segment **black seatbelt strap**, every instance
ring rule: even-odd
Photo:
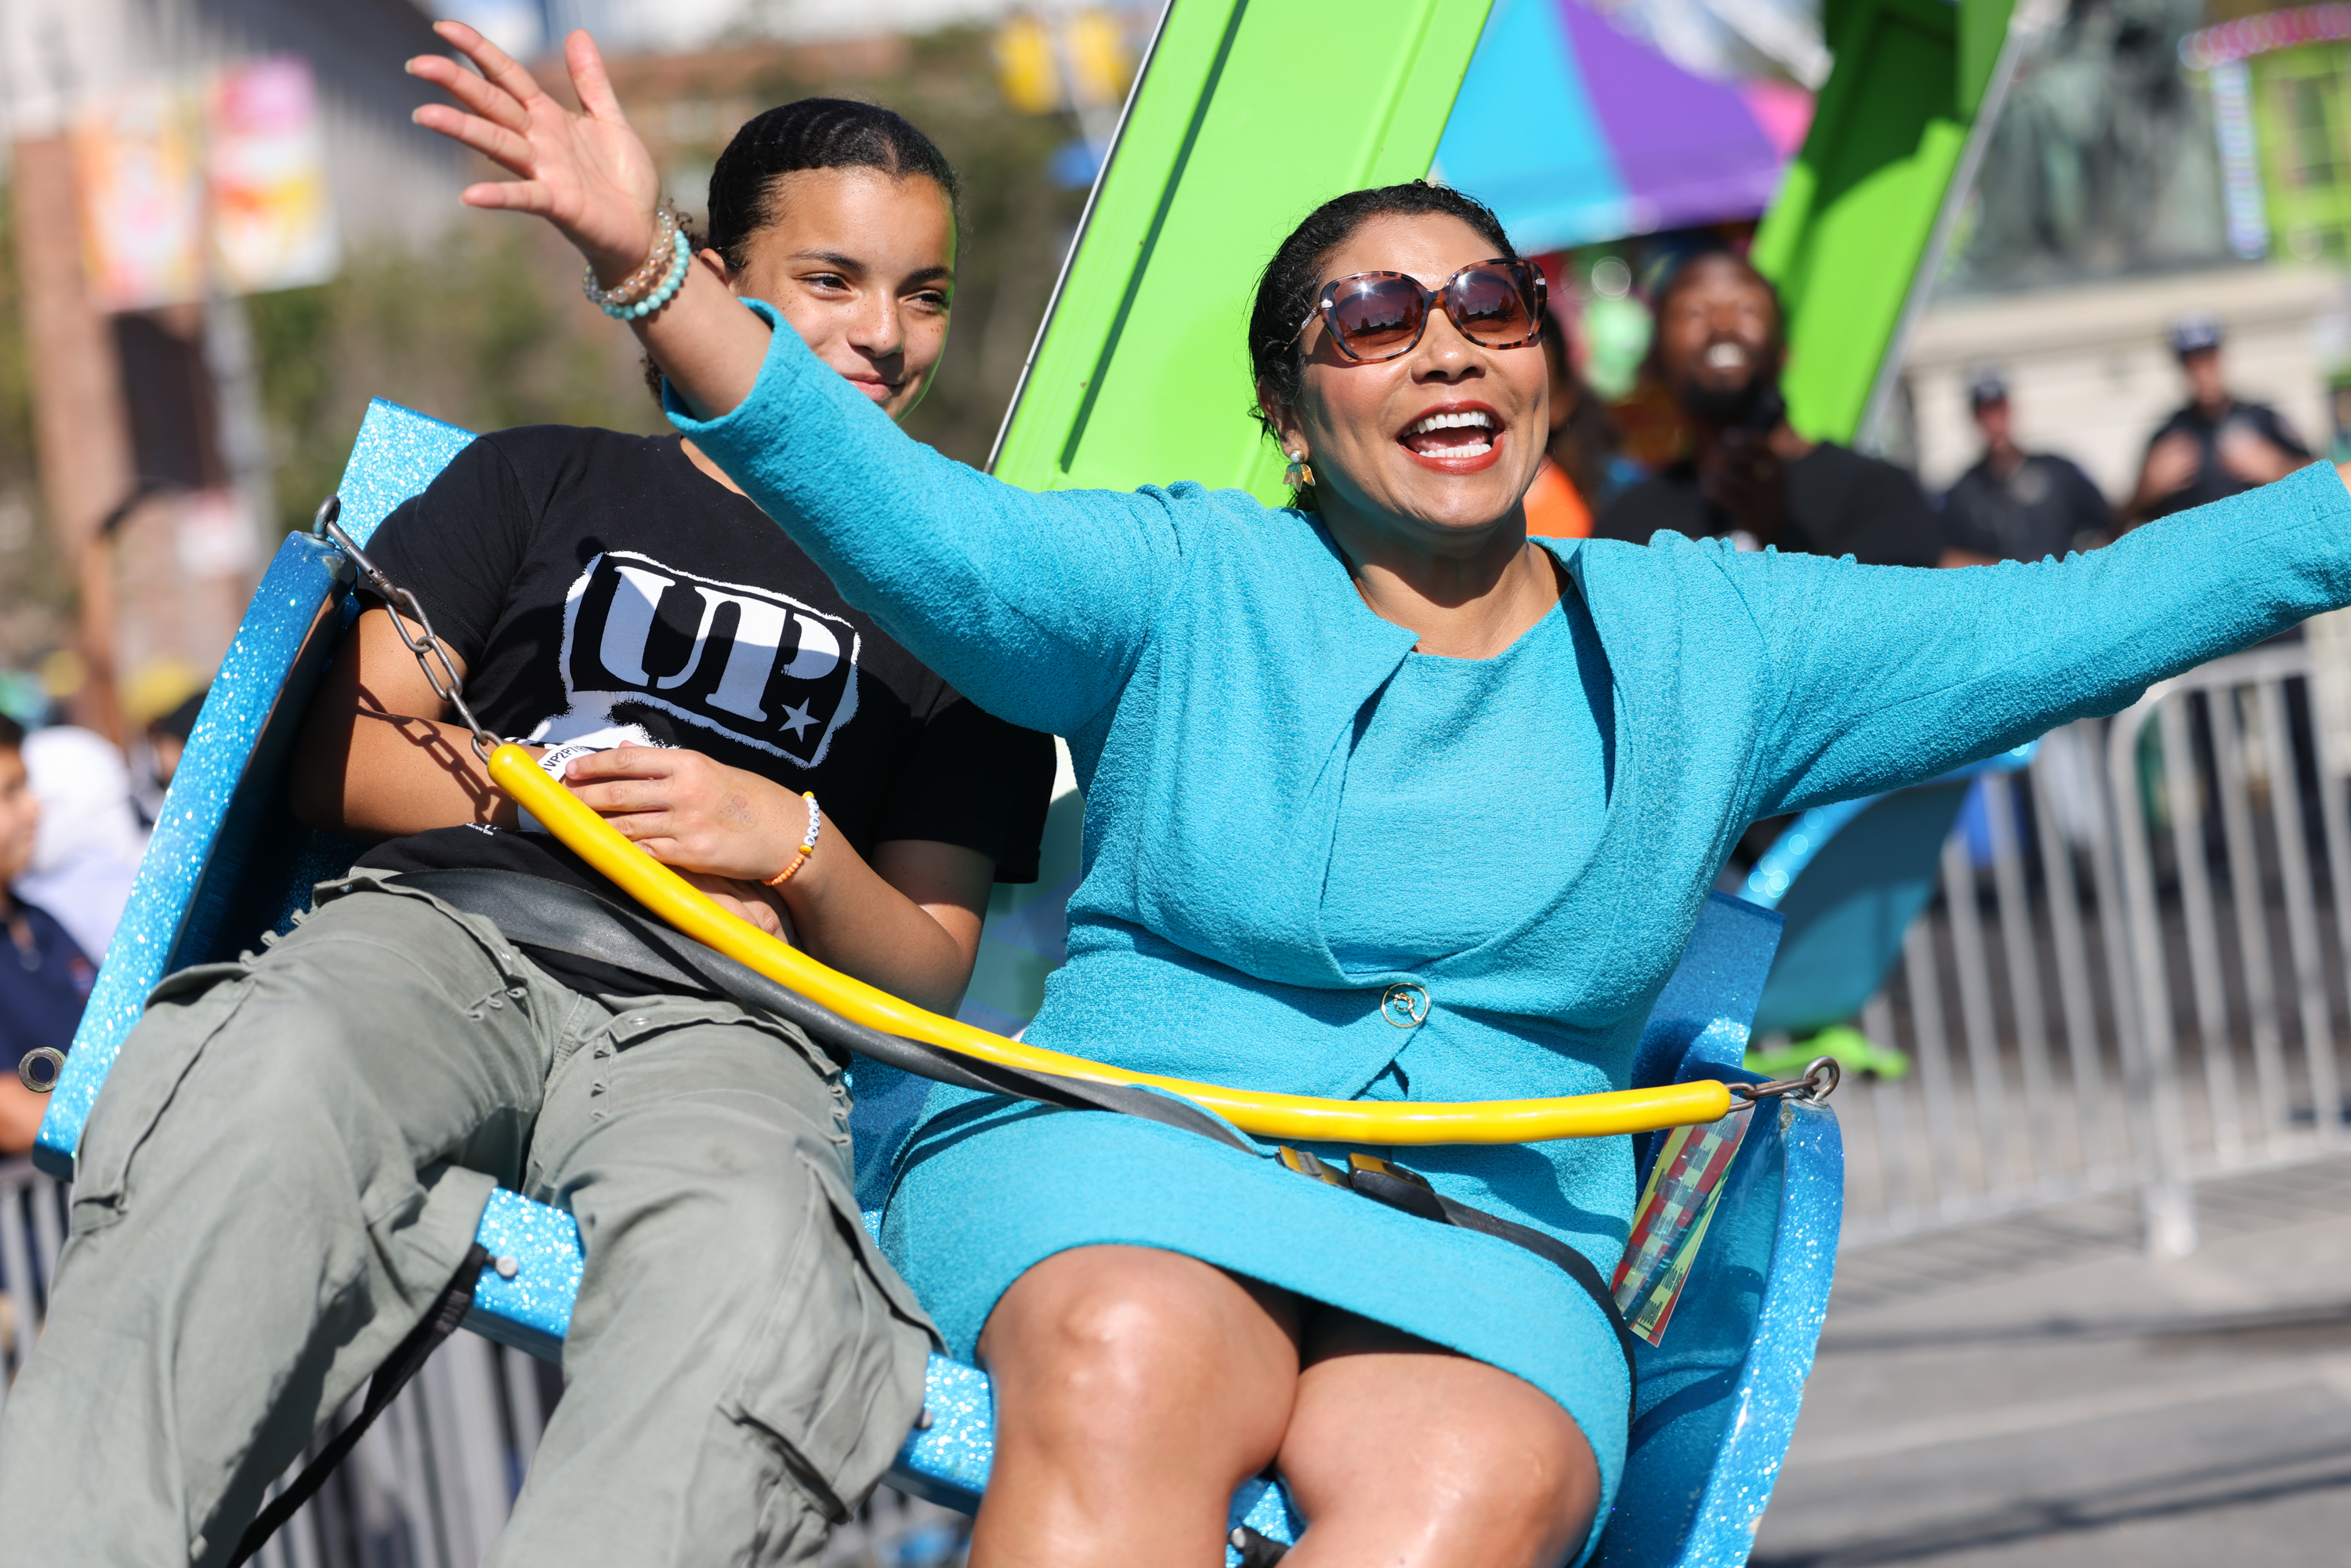
[[[252,1560],[276,1531],[312,1497],[444,1341],[457,1330],[472,1305],[479,1274],[489,1260],[487,1249],[475,1242],[433,1307],[374,1374],[360,1412],[256,1518],[241,1538],[226,1568],[237,1568]]]
[[[1294,1172],[1347,1189],[1417,1218],[1475,1231],[1515,1245],[1557,1266],[1596,1303],[1615,1333],[1627,1368],[1629,1402],[1637,1415],[1637,1365],[1635,1355],[1635,1340],[1622,1311],[1596,1267],[1583,1254],[1540,1230],[1490,1214],[1437,1193],[1424,1176],[1393,1162],[1364,1154],[1351,1154],[1343,1168],[1306,1151],[1283,1146],[1277,1152],[1280,1162]]]
[[[584,888],[518,873],[484,869],[453,869],[405,873],[398,881],[493,923],[514,943],[605,963],[683,991],[719,995],[795,1025],[839,1061],[852,1052],[925,1079],[1067,1109],[1093,1109],[1137,1116],[1207,1136],[1256,1156],[1260,1153],[1215,1117],[1185,1101],[1145,1090],[1001,1066],[857,1024],[720,953]],[[1535,1229],[1437,1195],[1416,1173],[1369,1155],[1353,1155],[1343,1170],[1306,1153],[1283,1149],[1282,1163],[1422,1218],[1497,1237],[1534,1253],[1563,1270],[1601,1306],[1618,1335],[1630,1374],[1634,1340],[1607,1285],[1583,1254]]]
[[[1063,1109],[1097,1110],[1138,1116],[1213,1139],[1260,1158],[1262,1153],[1212,1115],[1186,1101],[1132,1086],[1110,1084],[1002,1066],[860,1025],[695,940],[583,888],[519,873],[482,869],[452,869],[404,873],[397,881],[492,923],[515,944],[609,964],[682,992],[721,996],[793,1024],[839,1061],[852,1052],[919,1077]],[[1437,1194],[1419,1174],[1374,1156],[1353,1154],[1344,1168],[1284,1146],[1277,1157],[1289,1167],[1426,1219],[1479,1232],[1517,1245],[1558,1267],[1599,1306],[1617,1335],[1631,1383],[1635,1379],[1634,1338],[1610,1290],[1588,1258],[1548,1235]]]

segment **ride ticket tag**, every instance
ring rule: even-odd
[[[1613,1281],[1613,1294],[1633,1333],[1653,1345],[1659,1345],[1701,1245],[1727,1174],[1752,1115],[1753,1104],[1745,1105],[1708,1124],[1672,1129],[1656,1160],[1634,1218],[1626,1249]]]
[[[554,744],[537,759],[541,769],[559,784],[563,783],[569,764],[579,758],[626,745],[654,747],[659,745],[641,726],[612,726]],[[518,824],[520,831],[543,833],[549,831],[528,810],[517,808]]]

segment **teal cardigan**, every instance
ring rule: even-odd
[[[1070,904],[1070,952],[1028,1037],[1053,1048],[1166,1074],[1315,1095],[1467,1101],[1624,1088],[1639,1031],[1733,840],[1752,819],[1903,786],[2133,700],[2148,684],[2351,600],[2351,494],[2324,465],[2231,501],[2164,519],[2085,558],[1948,571],[1885,568],[1658,537],[1650,547],[1553,541],[1604,653],[1606,677],[1557,680],[1559,711],[1607,739],[1593,789],[1602,821],[1555,856],[1468,821],[1434,822],[1399,867],[1402,898],[1414,877],[1510,877],[1530,915],[1411,971],[1343,967],[1322,930],[1324,883],[1359,716],[1404,664],[1416,637],[1368,611],[1318,517],[1195,486],[1032,495],[998,483],[911,440],[782,329],[749,398],[720,420],[674,419],[822,565],[845,597],[987,709],[1069,738],[1086,801],[1083,877]],[[1557,1398],[1593,1444],[1606,1518],[1624,1469],[1625,1382],[1611,1329],[1558,1270],[1512,1246],[1368,1205],[1203,1139],[1125,1118],[997,1113],[985,1128],[943,1117],[967,1094],[934,1090],[928,1125],[901,1153],[883,1244],[958,1352],[969,1355],[997,1299],[1023,1269],[1063,1248],[1111,1241],[1166,1247],[1369,1316],[1513,1372]],[[1407,1161],[1449,1197],[1547,1231],[1612,1271],[1635,1201],[1629,1138],[1411,1150]],[[1409,979],[1430,995],[1425,1021],[1405,1031],[1379,1016],[1384,988]]]
[[[2133,700],[2151,683],[2351,601],[2351,495],[2323,464],[2266,488],[2137,529],[2111,548],[2064,560],[1929,572],[1659,537],[1649,546],[1549,539],[1589,609],[1608,658],[1614,745],[1605,821],[1583,859],[1520,867],[1552,890],[1538,915],[1416,971],[1343,970],[1319,929],[1322,886],[1356,715],[1399,667],[1416,636],[1366,609],[1318,517],[1190,484],[1113,492],[1028,493],[997,482],[911,439],[786,330],[777,330],[753,394],[723,419],[673,419],[821,565],[845,596],[976,702],[1010,721],[1067,737],[1086,800],[1083,878],[1070,904],[1070,952],[1029,1038],[1131,1067],[1270,1090],[1347,1098],[1367,1088],[1404,1042],[1377,1009],[1391,982],[1417,981],[1433,999],[1416,1055],[1442,1045],[1471,1098],[1624,1088],[1637,1032],[1731,843],[1751,820],[1909,784]],[[1474,822],[1437,822],[1415,870],[1441,876],[1447,855],[1485,853]]]

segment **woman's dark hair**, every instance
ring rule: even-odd
[[[21,750],[27,732],[14,717],[0,713],[0,751],[10,750]]]
[[[1259,278],[1249,324],[1249,353],[1254,382],[1261,399],[1293,408],[1304,386],[1299,325],[1317,305],[1326,258],[1370,219],[1384,216],[1445,215],[1460,220],[1491,246],[1494,256],[1515,259],[1519,256],[1496,214],[1480,201],[1447,187],[1418,181],[1349,193],[1328,201],[1310,214],[1280,246]],[[1293,504],[1305,510],[1316,508],[1311,486],[1293,486]],[[1254,413],[1270,435],[1280,441],[1274,425],[1260,405]]]
[[[896,112],[880,106],[839,99],[808,98],[762,111],[739,129],[716,163],[707,192],[707,246],[718,251],[732,271],[747,264],[750,237],[777,218],[776,183],[782,175],[809,169],[869,168],[897,178],[923,175],[939,185],[953,208],[960,203],[960,183],[945,156],[924,132]]]

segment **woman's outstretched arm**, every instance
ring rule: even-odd
[[[2077,717],[2119,712],[2155,682],[2276,633],[2313,614],[2351,603],[2351,492],[2334,468],[2316,464],[2278,483],[2138,528],[2110,548],[2064,559],[1941,571],[1864,567],[1804,556],[1740,556],[1721,562],[1761,641],[1780,701],[1750,771],[1750,815],[1758,818],[1894,788],[2023,742]]]
[[[674,299],[632,324],[668,379],[673,419],[810,554],[846,598],[985,709],[1028,727],[1071,735],[1111,701],[1134,664],[1164,589],[1181,565],[1176,513],[1191,501],[1160,493],[1033,495],[997,482],[906,437],[878,407],[818,361],[765,302],[737,298],[710,266],[697,263]],[[459,101],[419,109],[417,121],[479,151],[518,176],[467,188],[467,204],[542,215],[568,236],[609,286],[644,262],[656,229],[657,175],[622,113],[594,46],[583,31],[567,39],[566,58],[585,112],[575,115],[543,91],[528,73],[464,24],[441,22],[436,30],[480,67],[480,78],[443,56],[418,57],[408,68]]]

